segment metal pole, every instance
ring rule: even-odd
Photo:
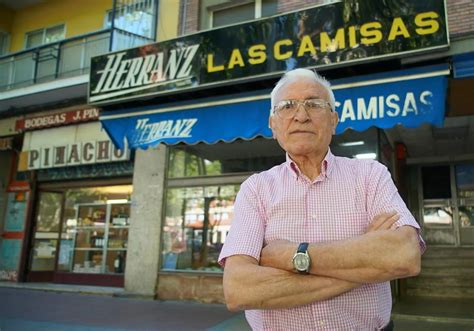
[[[117,6],[117,0],[113,0],[113,5],[111,19],[111,27],[110,25],[111,32],[109,42],[109,51],[112,51],[113,49],[113,40],[115,25],[115,21]]]
[[[153,39],[156,43],[157,39],[157,25],[159,22],[158,16],[159,12],[158,10],[159,8],[159,0],[154,0],[154,4],[153,13],[154,17],[153,24]]]

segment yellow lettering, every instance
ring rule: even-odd
[[[337,30],[337,31],[334,39],[331,39],[326,32],[322,32],[320,36],[321,40],[320,42],[321,44],[321,52],[334,52],[345,48],[345,41],[344,28],[341,28]]]
[[[231,54],[228,66],[228,69],[233,69],[237,63],[240,67],[244,67],[245,65],[243,58],[239,49],[233,49],[232,54]]]
[[[435,19],[439,17],[439,15],[435,12],[424,12],[426,13],[421,13],[415,16],[415,25],[420,27],[416,29],[416,33],[420,35],[432,34],[438,31],[439,29],[439,24],[437,20]]]
[[[316,53],[316,50],[312,41],[309,35],[304,35],[301,41],[298,51],[297,56],[300,57],[304,55],[305,53],[310,52],[313,57]]]
[[[224,65],[222,65],[214,66],[214,55],[212,54],[208,54],[207,59],[207,71],[210,73],[214,72],[223,71],[224,69]]]
[[[353,48],[354,47],[357,45],[356,33],[356,29],[355,26],[350,26],[349,29],[349,47]]]
[[[266,61],[267,57],[266,52],[265,54],[266,46],[263,44],[258,44],[250,47],[248,51],[249,57],[249,58],[248,62],[253,65],[264,63]]]
[[[281,45],[290,46],[292,45],[292,41],[289,39],[278,40],[274,45],[274,55],[275,59],[279,60],[283,60],[287,59],[291,57],[293,53],[292,51],[288,51],[283,53],[281,53]]]
[[[361,42],[361,43],[366,45],[375,44],[381,41],[383,37],[382,32],[379,30],[383,27],[382,26],[380,22],[372,22],[364,24],[363,24],[360,29],[361,37],[362,35]]]
[[[393,20],[389,35],[388,40],[391,41],[395,39],[396,37],[401,35],[405,38],[409,38],[411,36],[410,35],[403,21],[400,17],[397,17]]]

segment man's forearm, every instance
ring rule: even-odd
[[[340,279],[358,283],[371,283],[387,281],[392,279],[412,276],[418,274],[420,266],[420,250],[416,230],[408,225],[395,230],[384,230],[372,232],[356,237],[345,240],[327,243],[311,243],[308,249],[312,262],[310,274]],[[279,241],[274,243],[270,243],[263,249],[261,263],[263,265],[285,270],[292,271],[293,267],[291,260],[298,244],[285,241]]]
[[[318,245],[310,245],[309,250],[314,262],[310,270],[311,274],[333,277],[355,282],[381,282],[399,278],[413,276],[419,273],[420,265],[420,251],[416,231],[410,227],[403,227],[396,230],[387,230],[368,233],[362,236],[342,241]]]
[[[277,309],[290,308],[332,298],[360,286],[359,284],[343,280],[320,276],[306,275],[302,275],[287,271],[258,265],[255,260],[247,256],[232,256],[227,259],[224,274],[224,292],[227,305],[231,311],[251,309]]]

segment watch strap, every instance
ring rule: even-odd
[[[309,243],[307,243],[303,242],[305,243],[300,243],[297,250],[297,253],[306,253],[308,249]]]

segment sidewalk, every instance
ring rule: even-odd
[[[47,286],[41,291],[38,284],[33,289],[22,286],[0,286],[0,331],[7,331],[106,331],[131,330],[200,331],[249,330],[242,313],[230,313],[224,305],[204,304],[181,301],[165,301],[120,297],[115,297],[110,289],[99,295],[95,294],[103,288],[79,287],[72,287],[78,292],[67,291],[59,291],[60,287]]]
[[[243,313],[230,313],[224,305],[177,301],[162,301],[139,298],[129,298],[125,296],[123,289],[117,288],[39,283],[14,283],[0,282],[0,331],[36,331],[40,330],[55,331],[70,331],[155,330],[166,330],[189,331],[196,330],[219,331],[245,331],[250,330]],[[474,300],[456,300],[425,298],[408,298],[394,305],[392,313],[396,331],[474,331]]]

